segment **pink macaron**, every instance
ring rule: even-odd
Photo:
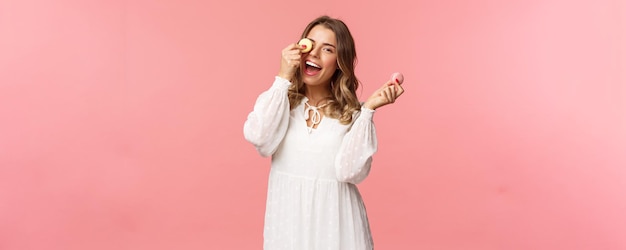
[[[402,84],[404,80],[404,78],[402,74],[403,73],[396,72],[392,74],[391,79],[393,81],[399,84]]]

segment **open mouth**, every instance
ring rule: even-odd
[[[318,65],[312,62],[308,61],[305,62],[305,67],[304,72],[308,75],[314,75],[320,72],[322,68]]]

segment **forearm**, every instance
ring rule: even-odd
[[[345,136],[336,159],[335,165],[337,178],[339,181],[357,184],[364,180],[368,176],[371,167],[372,157],[377,150],[377,144],[376,131],[373,122],[373,110],[363,107],[359,115],[356,119],[350,130]]]
[[[274,82],[270,88],[258,97],[253,110],[248,116],[244,126],[244,135],[245,139],[254,145],[262,156],[268,156],[274,153],[281,141],[287,129],[289,118],[289,113],[290,107],[287,93],[290,83],[286,80],[277,76]]]

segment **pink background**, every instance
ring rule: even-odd
[[[261,249],[264,206],[269,159],[259,157],[252,146],[243,140],[242,125],[258,94],[269,87],[278,69],[281,48],[296,40],[306,24],[321,13],[342,18],[353,31],[359,56],[357,72],[363,83],[362,101],[395,71],[404,72],[407,92],[395,105],[379,110],[375,117],[381,144],[370,176],[360,187],[366,202],[377,249],[503,249],[626,249],[626,56],[626,3],[621,0],[572,1],[561,0],[385,1],[376,4],[369,1],[154,1],[2,0],[0,8],[0,250],[35,249]]]

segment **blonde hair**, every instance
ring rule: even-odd
[[[355,92],[359,86],[359,82],[354,72],[357,60],[355,45],[354,40],[348,28],[343,21],[326,16],[321,16],[309,23],[303,32],[301,38],[306,37],[311,30],[318,25],[322,25],[335,33],[337,44],[337,58],[338,68],[332,76],[330,85],[332,96],[328,98],[328,104],[323,109],[324,114],[329,117],[337,119],[343,124],[348,124],[352,122],[352,115],[359,110],[361,106]],[[291,109],[297,107],[305,96],[305,87],[300,70],[297,70],[288,93]]]

